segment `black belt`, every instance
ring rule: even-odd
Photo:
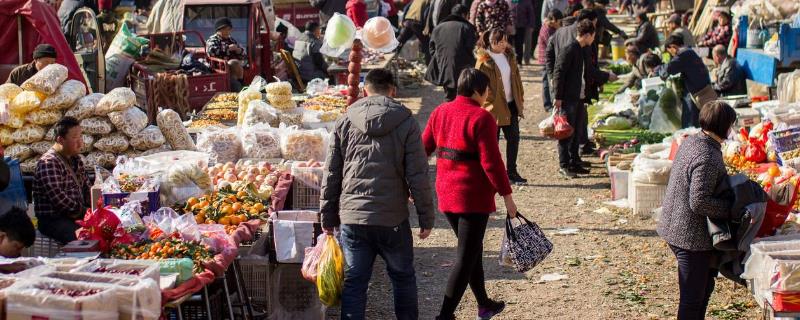
[[[467,152],[459,150],[441,147],[437,149],[437,157],[439,158],[446,159],[454,161],[476,161],[480,160],[479,154],[476,152]]]

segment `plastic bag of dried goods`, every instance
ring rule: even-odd
[[[34,154],[29,145],[25,144],[14,144],[5,149],[5,156],[17,159],[21,161],[29,158],[33,156]]]
[[[104,116],[112,112],[123,111],[135,105],[136,101],[136,95],[129,87],[121,87],[112,90],[105,95],[97,104],[95,111],[95,115]]]
[[[80,151],[80,153],[85,154],[94,151],[94,148],[95,138],[91,135],[86,134],[82,134],[83,146]]]
[[[147,126],[148,122],[148,117],[143,111],[136,107],[132,107],[123,111],[113,112],[108,114],[109,119],[119,131],[130,137],[134,136]]]
[[[46,98],[41,104],[41,108],[47,110],[59,110],[66,109],[72,106],[77,100],[86,95],[86,87],[80,81],[74,80],[68,80],[58,87],[55,93]]]
[[[82,120],[93,116],[95,108],[98,103],[103,97],[104,95],[100,93],[93,93],[81,98],[69,109],[67,111],[65,115],[66,116],[74,117],[78,120]]]
[[[12,112],[9,112],[9,116],[7,121],[5,125],[11,128],[17,129],[22,127],[25,123],[25,116],[21,114]]]
[[[129,145],[128,138],[123,134],[119,132],[114,132],[97,140],[94,144],[94,148],[95,148],[101,151],[117,154],[121,153],[128,149]]]
[[[244,118],[243,127],[249,127],[254,126],[260,124],[266,124],[271,125],[277,121],[278,117],[277,112],[274,108],[270,106],[265,102],[261,100],[255,100],[250,102],[248,107],[245,113]]]
[[[31,112],[27,114],[25,118],[27,122],[39,125],[46,126],[52,125],[58,122],[63,116],[61,111],[53,110],[49,110],[40,109]]]
[[[217,163],[237,162],[241,157],[242,151],[242,146],[237,131],[233,129],[215,130],[211,129],[200,133],[197,138],[197,150],[208,153],[212,162]]]
[[[310,130],[293,130],[289,129],[281,138],[281,150],[284,159],[300,161],[314,160],[321,161],[325,159],[326,144],[328,136],[326,129]]]
[[[30,144],[30,149],[35,153],[41,155],[45,153],[52,147],[54,143],[51,141],[41,141]]]
[[[158,126],[166,140],[170,145],[173,150],[188,150],[192,151],[196,150],[195,144],[185,127],[184,127],[179,115],[174,110],[168,109],[160,111],[156,118]]]
[[[38,108],[45,96],[39,93],[32,91],[23,91],[14,98],[9,105],[8,110],[13,113],[25,114]]]
[[[90,153],[86,155],[86,160],[87,164],[95,164],[107,169],[113,168],[116,162],[116,157],[113,153],[99,151],[95,151]]]
[[[23,173],[31,174],[35,173],[36,167],[38,161],[41,156],[38,155],[21,162],[20,165],[20,171]]]
[[[68,71],[65,66],[55,63],[56,64],[51,64],[40,70],[33,76],[24,82],[21,86],[22,89],[26,90],[39,92],[49,96],[55,93],[58,88],[68,77]]]
[[[6,83],[0,85],[0,99],[5,99],[9,101],[12,101],[17,95],[23,91],[20,87],[13,83]]]
[[[242,138],[243,158],[267,159],[281,158],[280,141],[280,137],[274,129],[265,124],[259,124],[259,125],[249,128],[243,130],[241,140]]]
[[[166,141],[161,131],[157,126],[151,125],[142,130],[138,133],[131,137],[130,141],[130,145],[137,150],[144,151],[152,149],[157,148],[163,145]]]
[[[84,133],[94,135],[107,135],[113,131],[113,126],[111,122],[107,118],[103,117],[92,117],[85,119],[81,120],[80,125]]]
[[[16,143],[22,143],[29,144],[35,142],[41,141],[43,139],[46,132],[43,128],[37,125],[31,124],[25,124],[22,128],[18,129],[12,133],[12,137]]]
[[[14,130],[15,129],[4,126],[0,126],[0,145],[4,146],[8,146],[13,144],[14,142],[12,136]]]

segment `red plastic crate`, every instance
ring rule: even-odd
[[[800,292],[796,291],[791,292],[773,292],[773,300],[772,305],[774,310],[778,312],[800,312]]]

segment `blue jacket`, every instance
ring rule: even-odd
[[[660,67],[659,74],[662,78],[666,78],[671,75],[681,74],[681,78],[684,84],[685,91],[693,94],[698,92],[707,86],[711,84],[709,72],[703,61],[693,50],[686,48],[679,49],[678,56],[673,57],[669,63]]]

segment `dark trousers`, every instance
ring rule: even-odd
[[[680,299],[678,313],[678,320],[700,320],[704,319],[708,303],[715,286],[715,278],[718,273],[716,269],[711,268],[711,263],[713,256],[713,251],[691,251],[669,245],[677,259],[678,265],[678,273],[680,293]]]
[[[79,227],[75,221],[69,218],[61,216],[50,216],[38,218],[38,230],[44,235],[58,242],[63,245],[72,241],[77,240],[75,232]]]
[[[543,104],[544,110],[548,113],[552,111],[553,107],[552,99],[551,98],[549,78],[547,72],[543,72],[542,85],[543,93],[542,91],[543,100]]]
[[[528,29],[526,28],[516,28],[514,38],[514,44],[513,42],[516,58],[517,64],[521,66],[524,56],[525,40]]]
[[[684,95],[681,100],[682,104],[682,114],[681,118],[682,128],[695,127],[699,127],[699,110],[692,99],[691,95],[688,91]]]
[[[398,15],[394,15],[387,18],[390,22],[392,26],[399,29],[399,17]]]
[[[408,220],[395,227],[391,227],[360,225],[341,225],[341,244],[346,262],[345,277],[341,301],[341,319],[365,319],[368,286],[370,281],[376,256],[381,256],[385,262],[388,275],[392,281],[396,319],[404,320],[418,320],[418,307],[416,277],[415,277],[412,235]]]
[[[511,120],[510,124],[506,126],[502,126],[498,128],[498,141],[501,131],[507,142],[506,153],[507,162],[506,160],[507,173],[517,173],[517,164],[516,164],[518,153],[520,139],[519,118],[519,113],[515,102],[513,101],[508,104],[511,115]]]
[[[450,224],[458,239],[457,258],[449,277],[442,306],[439,315],[446,318],[453,315],[466,289],[468,283],[480,307],[488,304],[489,300],[485,287],[484,271],[482,265],[483,241],[489,214],[461,214],[445,213]]]
[[[426,65],[430,63],[431,56],[429,50],[429,43],[430,39],[423,34],[424,26],[421,22],[410,20],[404,20],[403,23],[403,27],[398,37],[399,46],[396,50],[399,52],[402,48],[403,45],[413,37],[416,37],[420,42],[420,49],[423,53]]]
[[[444,89],[446,96],[446,100],[448,101],[452,101],[456,98],[457,94],[457,89],[444,87]]]
[[[570,137],[558,141],[559,164],[561,168],[569,168],[576,165],[579,165],[581,161],[579,151],[583,133],[579,129],[585,117],[586,110],[582,103],[567,104],[562,105],[560,112],[566,117],[569,123],[575,131]]]

